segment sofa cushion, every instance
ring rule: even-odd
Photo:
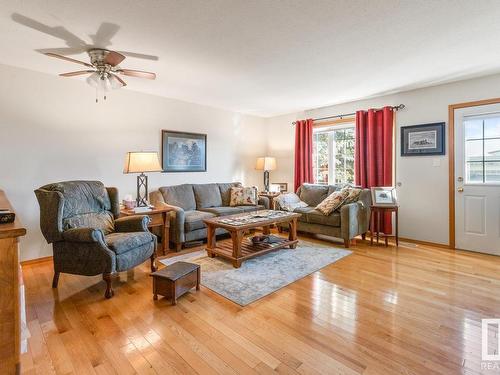
[[[238,187],[242,186],[240,182],[235,182],[231,183],[220,183],[218,184],[221,195],[222,202],[222,206],[228,206],[230,205],[231,187]]]
[[[303,215],[308,223],[315,224],[327,225],[336,227],[340,227],[341,223],[340,214],[341,213],[335,212],[327,216],[326,216],[319,211],[314,209]]]
[[[89,228],[100,229],[105,235],[110,233],[114,231],[114,222],[112,214],[108,211],[101,211],[103,212],[81,214],[77,215],[67,218],[63,219],[63,229],[65,230],[77,228]]]
[[[194,184],[193,187],[196,203],[196,209],[214,207],[218,207],[222,206],[221,193],[217,184]]]
[[[152,242],[153,240],[152,234],[148,232],[128,232],[126,233],[112,233],[105,236],[105,241],[108,247],[112,250],[117,254],[121,254],[129,251],[142,245],[144,245]]]
[[[249,212],[261,210],[265,210],[267,208],[263,205],[257,205],[253,206],[236,206],[235,208],[241,209],[244,212]]]
[[[185,231],[189,232],[194,230],[201,229],[206,227],[202,220],[210,218],[217,216],[214,214],[209,212],[205,212],[194,210],[192,211],[185,211]]]
[[[334,226],[340,226],[340,213],[336,212],[328,216],[324,215],[313,207],[310,206],[306,207],[295,208],[294,212],[302,214],[298,219],[299,222],[302,222],[314,224],[318,224]]]
[[[295,208],[293,212],[298,213],[302,214],[301,215],[297,220],[303,222],[307,222],[307,219],[305,215],[306,213],[311,211],[315,209],[314,207],[308,206],[306,207],[299,207]]]
[[[330,195],[334,192],[338,190],[340,190],[339,186],[335,185],[329,185],[328,196]]]
[[[217,216],[224,216],[236,214],[243,213],[244,210],[239,207],[231,207],[219,206],[221,207],[216,207],[206,208],[200,209],[200,211],[207,212],[214,214]]]
[[[329,185],[321,185],[303,184],[300,188],[299,195],[300,199],[306,203],[310,206],[316,206],[324,200],[328,195],[329,189]]]
[[[165,203],[183,208],[185,211],[196,210],[196,202],[193,187],[193,185],[189,184],[184,184],[180,185],[162,187],[159,189],[163,196]]]

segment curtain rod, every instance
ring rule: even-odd
[[[354,116],[356,114],[355,112],[353,113],[343,114],[318,118],[313,119],[313,121],[319,121],[323,120],[336,118],[340,118],[340,119],[344,117]],[[401,105],[393,106],[392,105],[392,109],[396,111],[406,108],[404,104],[399,104]],[[295,121],[291,123],[294,125],[298,122]],[[376,110],[380,110],[383,108],[377,108],[379,109],[374,109]]]

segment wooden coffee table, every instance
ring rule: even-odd
[[[276,250],[288,247],[293,250],[298,243],[297,236],[297,218],[302,215],[290,212],[266,210],[226,216],[216,217],[204,220],[207,227],[207,254],[211,257],[220,256],[230,260],[235,268],[239,268],[244,260]],[[251,229],[263,228],[263,234],[270,234],[270,225],[278,223],[286,223],[287,221],[289,225],[289,236],[278,242],[272,243],[261,243],[255,244],[249,239],[244,237],[245,232]],[[215,232],[217,228],[222,228],[228,231],[231,235],[232,243],[224,242],[217,244]]]

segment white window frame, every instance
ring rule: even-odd
[[[333,131],[351,128],[355,129],[354,130],[354,137],[356,137],[356,130],[355,121],[353,118],[353,121],[348,123],[338,124],[330,126],[320,127],[314,128],[313,131],[314,134],[321,133],[328,133],[328,151],[329,155],[328,172],[328,179],[327,184],[330,185],[335,184],[335,181],[330,181],[333,176],[334,179],[335,173],[335,162],[336,153],[335,155],[336,150],[334,146],[334,142]],[[316,157],[316,166],[317,164],[317,155]],[[314,176],[314,177],[316,181],[316,176]]]
[[[471,119],[474,120],[485,120],[491,118],[496,118],[500,117],[500,112],[488,112],[484,113],[479,113],[477,114],[464,116],[462,123],[463,131],[462,143],[463,155],[463,170],[464,174],[463,179],[463,186],[500,186],[500,182],[486,182],[484,174],[484,153],[483,156],[483,182],[472,182],[468,181],[467,174],[467,165],[466,144],[467,142],[465,138],[465,127],[464,125],[466,121]],[[483,136],[481,140],[483,141],[491,138],[484,138],[484,124],[483,127]]]

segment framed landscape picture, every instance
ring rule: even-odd
[[[401,127],[401,156],[406,156],[445,155],[445,125],[444,121],[439,123],[433,123]]]
[[[166,130],[162,130],[162,167],[164,172],[205,172],[207,169],[206,157],[207,153],[207,138],[206,134],[190,133]]]
[[[390,207],[397,206],[397,195],[395,187],[372,187],[371,190],[372,200],[372,204],[375,206]]]

